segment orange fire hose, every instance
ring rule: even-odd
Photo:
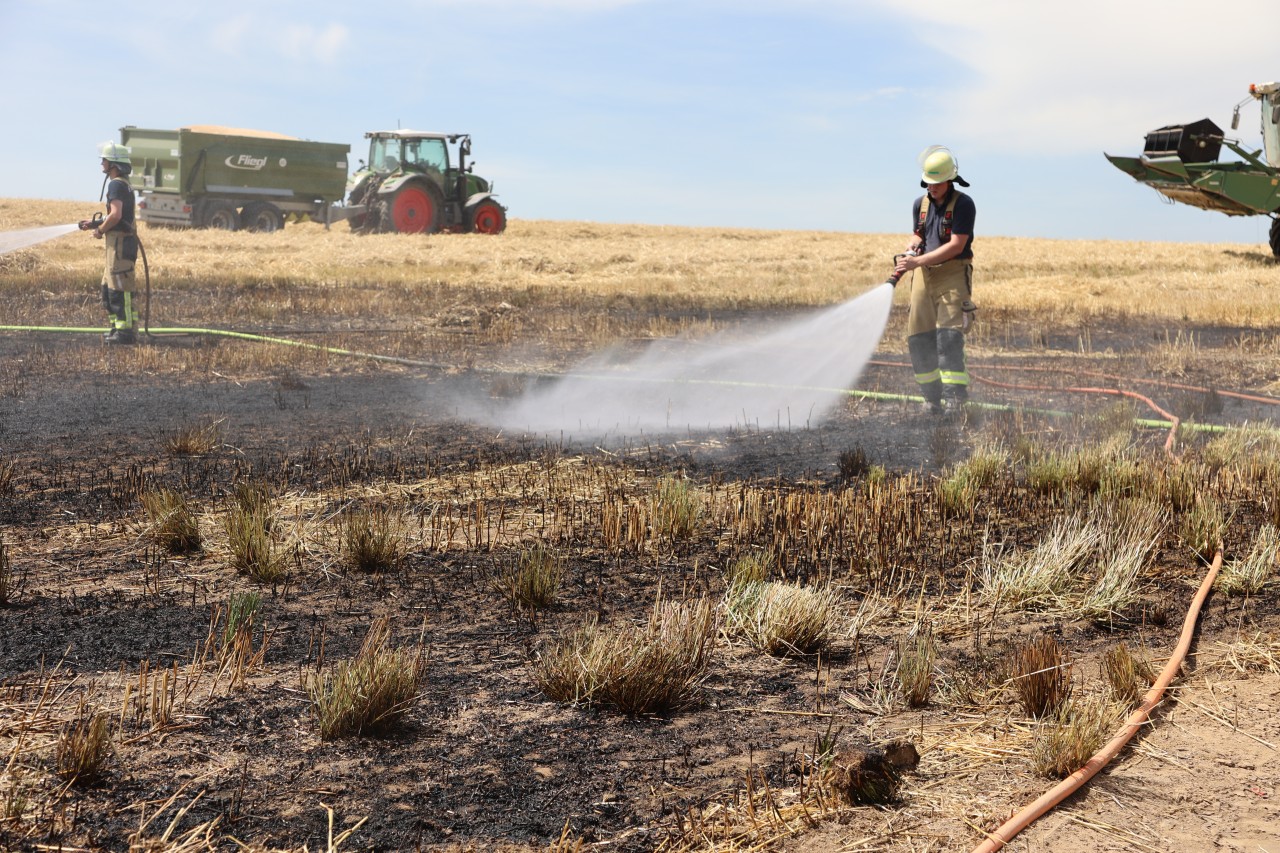
[[[1164,449],[1166,454],[1176,460],[1173,447],[1180,424],[1180,419],[1159,406],[1150,398],[1137,392],[1114,388],[1088,387],[1070,386],[1066,387],[1010,383],[1004,383],[971,374],[972,380],[988,385],[1010,390],[1053,391],[1076,393],[1092,393],[1128,397],[1144,403],[1170,423],[1171,427],[1165,442]],[[1280,403],[1280,400],[1253,397],[1229,392],[1217,392],[1256,401]],[[899,363],[880,361],[872,361],[867,363],[882,366],[911,366]],[[1059,372],[1052,368],[1005,366],[1009,369],[1026,369]],[[1095,374],[1107,378],[1122,379],[1102,374]]]
[[[1200,611],[1222,564],[1224,547],[1219,543],[1213,561],[1190,606],[1177,646],[1165,667],[1138,707],[1131,713],[1121,731],[1082,767],[1018,812],[997,829],[988,834],[987,840],[974,849],[974,853],[992,853],[1004,847],[1014,836],[1082,786],[1109,762],[1132,738],[1148,719],[1150,712],[1161,700],[1166,689],[1178,671],[1189,649]]]
[[[1164,446],[1165,453],[1173,458],[1173,446],[1180,423],[1180,419],[1160,407],[1150,398],[1136,392],[1112,388],[1090,387],[1060,387],[1004,383],[979,377],[973,377],[976,381],[997,387],[1016,390],[1054,391],[1077,393],[1092,393],[1128,397],[1144,403],[1171,423],[1171,427]]]
[[[1221,396],[1252,402],[1271,405],[1280,405],[1280,398],[1257,395],[1200,386],[1178,383],[1160,379],[1115,375],[1099,371],[1073,369],[1069,372],[1078,376],[1087,376],[1119,382],[1128,382],[1136,384],[1154,385],[1171,389],[1204,393],[1214,393]],[[1000,370],[1028,372],[1063,373],[1068,371],[1060,368],[1032,365],[997,364],[981,366],[983,370]],[[910,367],[908,363],[873,360],[867,364],[877,366]]]

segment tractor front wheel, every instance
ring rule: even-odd
[[[1280,216],[1276,216],[1271,223],[1269,234],[1269,243],[1273,253],[1276,258],[1280,258]]]
[[[497,235],[503,232],[506,226],[506,217],[503,208],[494,201],[487,199],[476,204],[470,211],[468,215],[468,232]]]
[[[400,233],[432,233],[438,230],[442,204],[438,193],[433,191],[433,187],[420,183],[413,183],[401,188],[389,202],[389,221],[384,217],[382,224],[384,230],[393,230]]]

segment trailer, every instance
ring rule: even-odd
[[[147,129],[130,126],[121,127],[121,142],[130,149],[133,188],[139,193],[138,218],[149,225],[271,232],[284,227],[287,218],[316,220],[327,223],[342,216],[334,206],[345,199],[350,145],[310,141],[271,132],[206,125],[194,125],[175,129]]]

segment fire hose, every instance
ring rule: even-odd
[[[1223,562],[1223,545],[1219,543],[1212,563],[1191,603],[1176,647],[1168,662],[1140,704],[1129,716],[1120,731],[1082,767],[1018,812],[998,828],[987,834],[987,839],[975,848],[973,853],[992,853],[1002,848],[1018,833],[1081,787],[1115,757],[1148,720],[1150,713],[1160,702],[1165,691],[1179,670],[1190,648],[1200,611]]]

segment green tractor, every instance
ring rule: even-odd
[[[1235,106],[1231,127],[1238,129],[1240,107],[1252,100],[1260,101],[1263,150],[1245,150],[1238,140],[1227,139],[1220,127],[1207,119],[1188,124],[1163,127],[1146,134],[1143,155],[1137,158],[1105,155],[1116,167],[1174,201],[1235,216],[1264,214],[1273,218],[1268,239],[1273,254],[1280,259],[1280,83],[1250,84],[1248,96]],[[1241,160],[1218,160],[1223,145],[1238,156]]]
[[[446,231],[498,234],[506,228],[506,209],[495,200],[491,183],[473,174],[468,159],[472,148],[469,134],[446,134],[404,130],[366,132],[370,145],[368,164],[362,162],[348,182],[346,196],[351,230],[368,233],[431,233]],[[451,145],[456,156],[451,159]]]

